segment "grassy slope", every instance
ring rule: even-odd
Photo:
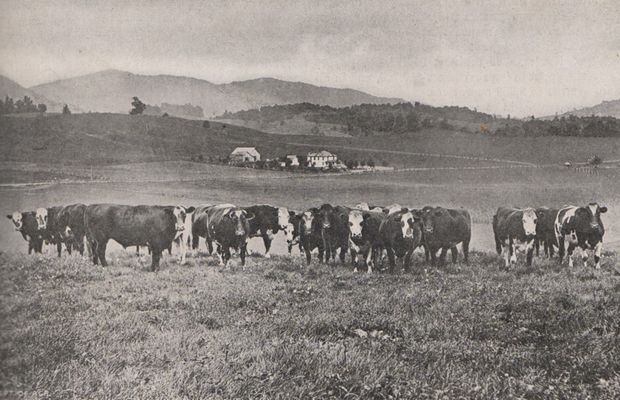
[[[617,255],[607,254],[600,272],[578,266],[569,270],[544,261],[531,270],[521,266],[510,272],[498,271],[499,258],[476,253],[470,266],[450,267],[423,275],[418,259],[414,274],[363,274],[317,265],[302,268],[300,258],[250,259],[248,268],[219,271],[213,258],[190,259],[189,266],[181,267],[168,257],[159,273],[147,273],[129,253],[119,253],[109,269],[95,268],[77,256],[59,259],[0,254],[1,392],[11,397],[20,392],[27,398],[109,398],[393,398],[617,398],[620,394],[620,323],[620,277],[612,269],[618,265]]]
[[[50,115],[30,118],[16,117],[0,117],[0,135],[3,145],[0,149],[0,159],[4,161],[105,164],[133,161],[178,160],[201,154],[205,157],[222,157],[238,146],[257,146],[264,159],[291,153],[304,154],[311,150],[326,148],[335,152],[343,159],[351,158],[361,160],[372,158],[379,162],[386,161],[391,165],[402,166],[421,165],[435,158],[422,159],[411,155],[380,152],[379,150],[451,154],[542,163],[583,162],[595,153],[605,160],[620,157],[620,141],[612,138],[568,138],[552,137],[530,138],[492,137],[483,135],[459,133],[432,129],[403,136],[387,137],[349,138],[267,134],[251,129],[213,122],[210,128],[202,128],[202,122],[169,117],[94,114]],[[450,160],[455,165],[463,165],[463,161]]]

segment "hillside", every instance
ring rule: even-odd
[[[4,76],[0,75],[0,99],[5,100],[3,99],[7,96],[15,100],[22,99],[25,95],[31,98],[35,104],[43,103],[47,105],[47,110],[50,112],[61,112],[63,104],[52,100],[32,90],[23,87],[16,82]]]
[[[611,117],[620,118],[620,99],[615,99],[617,100],[603,101],[602,103],[589,107],[579,109],[562,114],[563,116],[567,116],[572,115],[579,117],[593,116],[607,116]]]
[[[356,90],[321,87],[299,82],[290,82],[267,78],[221,84],[215,84],[208,81],[188,77],[164,75],[149,76],[114,70],[107,70],[101,72],[53,82],[35,86],[31,89],[54,100],[79,104],[84,111],[126,113],[130,108],[131,97],[137,96],[146,104],[156,104],[167,103],[183,105],[188,104],[202,107],[205,116],[219,115],[226,111],[235,111],[268,105],[309,102],[340,107],[362,103],[385,103],[401,101],[397,99],[376,97]]]

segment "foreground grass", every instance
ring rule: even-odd
[[[235,398],[616,398],[620,396],[620,283],[617,255],[608,252],[600,272],[580,266],[570,269],[538,260],[534,267],[500,271],[498,257],[474,252],[471,264],[423,272],[420,266],[413,274],[355,273],[342,267],[302,266],[300,258],[277,257],[270,260],[252,257],[244,271],[239,266],[222,272],[211,258],[192,259],[185,267],[168,257],[159,273],[147,273],[148,261],[142,264],[129,253],[119,253],[107,269],[92,266],[78,255],[61,259],[0,254],[0,396],[31,398],[159,398],[164,399]]]

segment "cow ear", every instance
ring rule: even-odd
[[[289,217],[295,217],[296,213],[294,211],[290,210],[288,211]]]
[[[370,214],[366,213],[364,214],[363,215],[363,220],[366,221],[370,216]]]
[[[5,216],[9,219],[12,219],[12,215],[7,215]]]
[[[606,213],[608,210],[609,209],[605,206],[599,208],[600,213]]]
[[[439,216],[441,216],[442,213],[441,210],[436,210],[434,213],[434,215]]]
[[[254,219],[255,215],[252,213],[246,213],[246,220],[249,220],[247,221]]]
[[[188,207],[186,207],[186,213],[190,213],[194,212],[196,208],[192,206]]]

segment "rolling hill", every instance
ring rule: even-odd
[[[16,101],[26,96],[30,97],[35,104],[43,103],[47,105],[48,112],[61,112],[63,104],[51,100],[32,90],[23,87],[16,82],[4,76],[0,75],[0,97],[3,101],[6,95]]]
[[[567,116],[572,115],[579,117],[596,116],[600,116],[602,117],[607,116],[611,117],[620,118],[620,99],[615,99],[617,100],[604,101],[599,104],[589,107],[579,109],[562,114],[563,116]],[[547,118],[553,118],[552,116]]]
[[[144,103],[153,104],[169,103],[174,104],[190,104],[201,107],[207,117],[221,114],[226,111],[235,111],[269,105],[308,102],[339,107],[363,103],[392,103],[403,101],[399,99],[376,97],[357,90],[322,87],[300,82],[290,82],[269,78],[265,78],[221,84],[215,84],[205,80],[180,76],[162,75],[150,76],[115,70],[107,70],[91,74],[34,86],[32,90],[56,101],[78,104],[84,111],[126,113],[130,108],[131,97],[138,96]]]

